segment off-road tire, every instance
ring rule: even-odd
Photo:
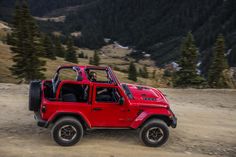
[[[51,130],[51,135],[54,141],[58,144],[62,146],[70,146],[74,145],[80,141],[82,139],[84,132],[82,124],[76,119],[72,117],[66,117],[59,119],[53,126]],[[74,138],[68,141],[63,140],[63,139],[60,135],[61,128],[65,127],[66,126],[70,126],[74,128],[72,129],[76,129],[76,134]]]
[[[168,139],[169,135],[169,130],[167,125],[163,120],[157,119],[153,119],[149,121],[141,127],[139,134],[140,139],[146,146],[153,147],[158,147],[166,143]],[[149,133],[148,131],[152,130],[150,129],[156,129],[154,128],[159,129],[160,129],[162,134],[163,134],[162,139],[161,137],[160,141],[155,141],[154,143],[154,140],[153,140],[148,137]]]
[[[36,112],[40,109],[41,99],[41,81],[31,81],[29,88],[29,109],[30,111],[34,111]]]

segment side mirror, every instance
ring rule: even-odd
[[[124,98],[122,96],[119,100],[119,104],[122,105],[124,104]]]

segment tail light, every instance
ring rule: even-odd
[[[47,106],[43,105],[41,110],[44,114],[46,111],[46,107]]]

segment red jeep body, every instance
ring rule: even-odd
[[[64,117],[72,117],[78,120],[82,125],[84,129],[109,128],[124,128],[135,129],[140,128],[149,121],[155,119],[161,120],[163,122],[168,126],[176,127],[177,121],[174,114],[171,110],[168,102],[164,95],[157,89],[150,87],[130,84],[120,83],[114,74],[110,67],[82,66],[65,66],[59,67],[53,79],[51,80],[45,80],[40,82],[40,96],[37,103],[37,96],[31,93],[30,96],[30,105],[31,110],[35,111],[35,118],[39,126],[43,127],[47,127],[51,124],[55,124],[60,119]],[[107,81],[91,81],[89,77],[89,72],[95,70],[106,72],[107,77]],[[60,80],[59,76],[62,69],[72,69],[77,75],[75,80]],[[99,95],[99,90],[107,90],[105,95]],[[82,94],[81,99],[74,100],[75,96]],[[112,96],[108,96],[110,92]],[[36,91],[33,88],[32,91]],[[68,96],[69,100],[66,100]]]

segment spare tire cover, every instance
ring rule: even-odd
[[[29,89],[29,110],[32,111],[38,111],[40,109],[41,99],[41,81],[31,81]]]

